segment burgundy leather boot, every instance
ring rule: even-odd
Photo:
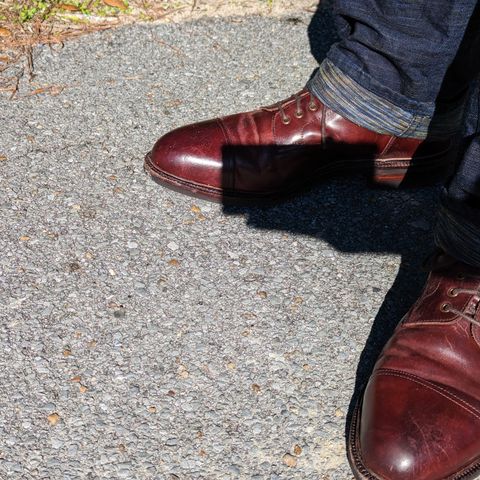
[[[463,480],[476,478],[480,471],[480,270],[461,263],[442,253],[438,253],[434,259],[432,270],[422,294],[404,318],[378,360],[361,401],[352,420],[348,442],[348,454],[351,465],[357,479],[367,480]]]
[[[375,183],[396,187],[405,182],[428,184],[442,176],[448,168],[451,158],[452,138],[430,141],[379,134],[357,125],[330,110],[308,91],[303,91],[274,106],[202,122],[176,129],[159,139],[145,161],[145,168],[159,183],[180,191],[218,201],[273,200],[299,190],[315,181],[330,175],[343,175],[362,171]]]

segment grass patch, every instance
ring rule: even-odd
[[[0,0],[0,50],[7,50],[30,46],[40,43],[61,43],[67,38],[89,32],[108,28],[138,21],[155,21],[179,10],[188,8],[189,0],[18,0]]]
[[[32,47],[38,44],[44,44],[61,47],[66,40],[91,32],[113,28],[122,25],[139,21],[154,21],[165,17],[177,11],[188,8],[188,0],[45,0],[0,0],[0,92],[8,92],[14,97],[18,91],[20,79],[25,76],[32,81],[34,74],[34,64],[32,54]]]

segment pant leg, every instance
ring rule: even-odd
[[[480,77],[472,89],[465,121],[464,135],[458,161],[458,166],[455,174],[449,183],[442,191],[441,205],[435,235],[435,240],[438,246],[454,257],[468,264],[480,267]],[[480,59],[480,49],[477,53]]]
[[[469,82],[471,78],[470,71],[463,66],[470,63],[468,45],[479,27],[478,20],[480,7],[475,0],[335,0],[334,5],[341,40],[332,47],[318,72],[309,84],[310,90],[332,109],[358,124],[381,133],[420,138],[434,134],[443,135],[457,131],[460,125]]]

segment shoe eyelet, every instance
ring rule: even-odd
[[[443,303],[440,307],[440,310],[445,313],[450,311],[451,304],[447,303]]]
[[[295,112],[295,117],[299,119],[303,118],[304,115],[303,112]]]
[[[319,110],[318,109],[317,105],[313,103],[310,103],[308,107],[310,111],[314,112],[315,111]]]
[[[286,117],[282,119],[282,122],[286,125],[290,124],[291,120],[291,118],[290,117]]]
[[[460,280],[465,280],[465,275],[462,273],[458,273],[456,276],[457,279]]]
[[[451,297],[457,297],[458,295],[457,289],[455,288],[450,288],[447,293],[448,296]]]

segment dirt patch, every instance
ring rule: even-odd
[[[175,22],[210,17],[256,15],[278,16],[301,11],[313,11],[318,3],[313,0],[236,0],[226,2],[221,0],[165,0],[157,1],[135,0],[88,0],[78,1],[68,0],[64,2],[60,0],[0,0],[0,49],[5,50],[41,43],[60,43],[68,38],[99,30],[113,28],[130,23],[163,21],[164,22]]]
[[[227,2],[218,0],[197,0],[195,7],[189,11],[180,11],[172,16],[172,20],[183,20],[193,17],[197,18],[205,16],[213,16],[217,17],[226,16],[253,15],[267,15],[280,16],[297,13],[301,11],[315,11],[319,2],[310,0],[274,0],[270,1],[266,0],[257,0],[231,1]]]

